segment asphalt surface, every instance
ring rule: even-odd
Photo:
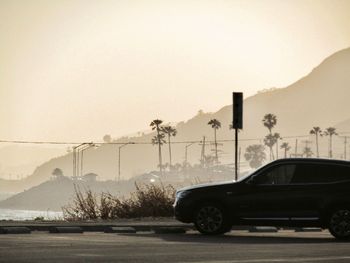
[[[327,231],[319,232],[306,232],[296,233],[292,231],[281,231],[277,233],[250,233],[246,231],[234,231],[223,236],[215,237],[204,236],[192,231],[185,234],[156,234],[149,232],[145,232],[133,234],[111,234],[92,232],[88,232],[81,234],[52,234],[34,231],[32,234],[0,235],[0,262],[163,262],[241,262],[245,263],[276,262],[350,262],[350,243],[336,241]]]

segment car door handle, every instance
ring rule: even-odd
[[[227,195],[232,195],[232,192],[228,191],[230,192],[226,192]]]

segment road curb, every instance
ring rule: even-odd
[[[137,232],[135,228],[133,227],[109,227],[104,230],[104,233],[135,233]]]
[[[49,229],[49,233],[82,233],[84,232],[82,228],[80,227],[50,227]]]
[[[0,227],[0,234],[30,234],[31,232],[31,230],[29,228],[25,227]]]

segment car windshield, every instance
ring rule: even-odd
[[[238,178],[237,182],[240,182],[246,179],[257,172],[258,171],[262,169],[264,169],[265,166],[263,165],[259,167],[248,172],[246,172],[248,173],[244,175],[239,178]]]
[[[244,180],[252,175],[255,171],[255,170],[251,172],[250,172],[247,174],[239,178],[238,179],[236,182],[239,182]]]

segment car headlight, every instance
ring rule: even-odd
[[[175,204],[181,199],[188,195],[188,194],[191,192],[187,191],[183,190],[185,191],[180,191],[176,192],[175,200]]]

